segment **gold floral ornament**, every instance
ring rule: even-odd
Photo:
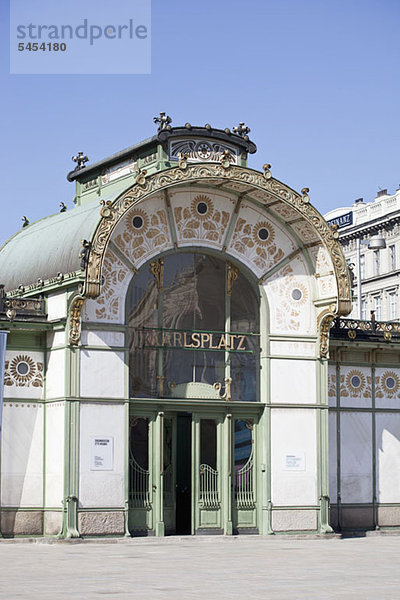
[[[199,194],[194,197],[189,207],[176,206],[174,210],[174,215],[178,236],[183,240],[205,240],[216,243],[221,243],[229,221],[230,215],[227,211],[216,209],[211,198],[204,194]]]
[[[259,223],[253,227],[253,233],[252,233],[254,241],[258,245],[267,246],[273,243],[275,236],[275,232],[269,223],[265,221]]]
[[[201,194],[196,196],[193,200],[191,204],[191,212],[194,218],[203,221],[211,219],[214,211],[213,201],[206,195]]]
[[[289,288],[287,291],[287,295],[290,303],[297,305],[303,305],[307,303],[308,297],[308,290],[306,286],[302,283],[294,282],[294,287]]]
[[[392,397],[396,395],[400,387],[400,381],[398,375],[393,371],[387,371],[382,374],[381,379],[381,386],[383,390],[388,397]]]
[[[347,373],[345,380],[346,381],[346,385],[352,397],[360,396],[364,390],[366,386],[366,378],[364,374],[359,370],[355,370],[353,369]]]
[[[136,209],[136,210],[129,214],[127,216],[125,221],[127,230],[134,235],[139,235],[143,233],[148,229],[149,225],[149,218],[146,212],[140,209]]]
[[[35,362],[29,355],[18,355],[10,361],[6,361],[5,368],[6,371],[5,376],[5,385],[11,386],[15,385],[19,387],[30,387],[31,384],[34,387],[43,387],[43,362]]]

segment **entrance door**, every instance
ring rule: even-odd
[[[196,414],[193,420],[193,485],[192,504],[194,515],[193,523],[194,533],[198,534],[205,533],[223,533],[222,512],[222,503],[228,498],[223,498],[223,484],[227,479],[227,473],[224,467],[222,448],[222,437],[223,417]]]
[[[222,417],[213,417],[183,413],[178,413],[172,416],[165,416],[164,423],[163,450],[164,460],[163,483],[163,510],[166,533],[183,535],[199,533],[222,533],[221,515],[222,499],[221,485],[223,480],[221,449],[221,435]]]
[[[164,423],[163,456],[164,460],[163,481],[163,511],[165,526],[165,534],[191,535],[192,530],[192,414],[179,413],[172,416],[165,416]]]

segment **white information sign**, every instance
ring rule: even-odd
[[[296,452],[287,453],[284,455],[283,466],[284,471],[305,471],[306,466],[305,459],[305,453],[296,451]]]
[[[91,463],[90,470],[113,470],[113,446],[114,438],[106,436],[95,436],[91,438]]]

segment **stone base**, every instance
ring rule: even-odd
[[[299,509],[279,510],[272,510],[272,529],[275,531],[316,531],[318,527],[317,514],[317,510],[305,510]]]
[[[8,536],[25,535],[27,536],[32,535],[36,536],[39,535],[43,535],[43,511],[36,511],[10,510],[6,511],[2,510],[1,513],[0,529],[3,536],[7,537]]]
[[[52,511],[46,511],[44,515],[44,528],[45,534],[50,536],[57,535],[61,532],[62,526],[62,512]]]
[[[125,535],[125,517],[122,511],[100,511],[98,512],[78,512],[78,528],[79,532],[82,536],[109,535]]]
[[[384,506],[380,505],[382,506],[378,506],[378,523],[379,527],[400,527],[400,506]]]

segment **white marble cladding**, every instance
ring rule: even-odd
[[[124,352],[120,352],[109,350],[88,350],[82,349],[80,353],[80,393],[81,397],[101,398],[125,398],[125,367]]]
[[[311,360],[276,359],[272,358],[270,362],[270,399],[271,403],[284,404],[313,404],[317,402],[316,387],[316,365],[315,361]]]
[[[44,392],[44,356],[43,352],[6,351],[4,387],[4,398],[39,399],[43,398]]]
[[[3,412],[1,459],[1,505],[5,507],[41,507],[43,503],[43,435],[44,409],[42,404],[28,403],[5,402]]]
[[[58,331],[51,331],[47,332],[46,337],[46,344],[47,348],[53,348],[58,347],[65,346],[66,342],[66,334],[65,330],[62,330]]]
[[[81,334],[81,342],[82,346],[116,347],[124,347],[125,341],[125,332],[109,331],[83,330]]]
[[[271,414],[271,469],[272,499],[273,505],[284,506],[317,505],[317,442],[316,411],[311,409],[272,409]]]
[[[48,320],[51,321],[61,319],[66,317],[67,313],[67,296],[65,292],[59,292],[54,294],[50,294],[47,298],[47,310]]]
[[[60,398],[64,396],[65,392],[65,377],[66,369],[65,365],[66,359],[66,350],[62,349],[49,351],[47,354],[46,385],[46,399]]]
[[[45,506],[51,508],[61,507],[64,494],[64,448],[65,428],[64,419],[65,405],[63,402],[47,403],[45,407],[46,413],[46,443],[45,466],[46,477],[45,484]]]
[[[318,345],[314,342],[308,342],[301,340],[288,340],[270,341],[270,355],[282,356],[315,357],[319,349]]]
[[[376,415],[376,445],[377,467],[377,500],[381,503],[400,503],[400,414],[396,413],[380,413]]]
[[[124,507],[124,459],[125,437],[125,407],[121,405],[93,404],[81,403],[80,410],[80,425],[79,490],[80,507]],[[92,461],[93,441],[96,438],[112,438],[112,451],[111,466],[108,470],[94,470]]]

